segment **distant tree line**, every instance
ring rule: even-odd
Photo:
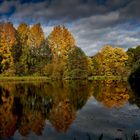
[[[86,56],[82,49],[76,46],[76,42],[73,36],[69,30],[64,26],[55,26],[52,32],[46,37],[45,36],[40,23],[30,26],[24,23],[22,23],[15,29],[12,23],[8,22],[1,22],[0,25],[0,75],[5,76],[26,76],[30,75],[35,76],[47,76],[54,79],[85,79],[90,76],[127,76],[133,71],[139,67],[140,63],[140,54],[139,56],[140,45],[134,49],[130,48],[126,53],[122,48],[114,47],[110,45],[106,45],[95,55],[90,57]]]

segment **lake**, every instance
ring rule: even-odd
[[[140,131],[140,98],[134,89],[132,90],[127,82],[107,80],[108,81],[95,81],[91,82],[83,81],[68,81],[62,82],[58,81],[52,82],[1,82],[0,85],[0,139],[9,140],[120,140],[139,139]]]

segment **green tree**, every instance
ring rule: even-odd
[[[127,50],[128,60],[127,64],[129,68],[130,71],[134,72],[140,65],[140,46],[135,47],[137,48],[130,48]]]
[[[77,47],[74,48],[76,49],[74,49],[70,52],[69,53],[67,63],[67,70],[66,77],[68,77],[74,79],[83,79],[87,78],[88,74],[88,59],[84,52],[82,51],[83,50]]]

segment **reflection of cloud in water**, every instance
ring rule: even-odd
[[[102,133],[109,136],[116,137],[118,133],[119,135],[118,129],[120,129],[124,132],[122,133],[129,133],[129,131],[134,131],[138,129],[139,129],[140,124],[140,120],[139,117],[140,111],[138,108],[138,107],[131,105],[128,103],[123,107],[121,109],[117,109],[113,108],[114,109],[108,109],[103,106],[99,103],[93,98],[90,98],[87,103],[82,110],[78,112],[77,118],[75,121],[75,130],[77,130],[77,129],[83,133],[84,132],[88,132],[92,134],[99,135]],[[96,102],[96,104],[95,104],[92,102]],[[131,109],[128,108],[130,107]],[[125,116],[124,114],[125,112]]]

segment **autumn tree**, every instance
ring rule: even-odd
[[[23,46],[26,46],[27,44],[28,36],[30,28],[29,27],[26,23],[22,23],[18,26],[17,30],[19,34],[20,37],[20,41]]]
[[[56,26],[50,34],[47,39],[48,43],[49,46],[52,51],[53,55],[53,58],[51,68],[53,70],[52,72],[52,76],[53,78],[62,79],[67,66],[67,61],[70,50],[71,52],[75,47],[75,40],[74,38],[68,29],[64,26]],[[50,69],[48,66],[46,69]]]
[[[12,50],[14,46],[18,46],[18,42],[17,35],[16,31],[12,23],[8,22],[6,23],[0,23],[0,51],[1,65],[0,63],[1,67],[1,72],[5,73],[5,75],[13,75],[15,73],[14,70],[14,58],[13,58],[11,50]],[[17,49],[21,50],[20,49],[20,48],[17,47]]]
[[[53,30],[48,37],[48,43],[50,48],[51,48],[54,55],[54,57],[60,57],[65,58],[67,56],[69,51],[73,48],[74,48],[76,44],[75,45],[75,40],[71,33],[69,31],[65,26],[55,26]]]
[[[17,31],[20,37],[20,39],[22,50],[22,54],[20,58],[20,63],[16,66],[18,67],[18,71],[17,74],[20,75],[24,75],[28,73],[28,64],[27,62],[29,61],[27,61],[29,57],[29,48],[27,44],[29,31],[30,29],[28,25],[24,23],[22,23],[18,26]]]
[[[45,39],[45,37],[42,29],[41,24],[36,24],[34,25],[30,28],[27,24],[23,23],[21,24],[20,24],[17,30],[20,36],[20,38],[22,46],[22,56],[20,58],[19,71],[19,75],[26,75],[31,74],[37,72],[41,73],[40,71],[44,66],[44,65],[48,63],[48,62],[51,58],[52,57],[50,48],[49,48]]]
[[[28,34],[28,38],[27,43],[30,48],[31,48],[34,47],[32,48],[36,47],[40,47],[42,43],[43,43],[45,39],[44,32],[43,31],[40,23],[36,24],[34,24],[30,29],[29,33]]]
[[[28,42],[27,42],[30,49],[29,53],[30,57],[28,61],[29,65],[30,73],[39,72],[40,72],[39,75],[43,72],[38,70],[40,70],[45,66],[43,65],[47,65],[50,60],[52,59],[52,55],[51,50],[48,45],[48,43],[45,39],[45,36],[43,30],[41,26],[41,24],[36,24],[32,26],[29,33]]]
[[[98,71],[97,75],[106,75],[108,76],[113,75],[117,76],[118,75],[127,75],[126,61],[128,60],[128,56],[124,51],[122,48],[113,48],[112,46],[108,45],[104,46],[92,59],[94,68],[94,72],[92,72],[96,74],[96,71]]]

